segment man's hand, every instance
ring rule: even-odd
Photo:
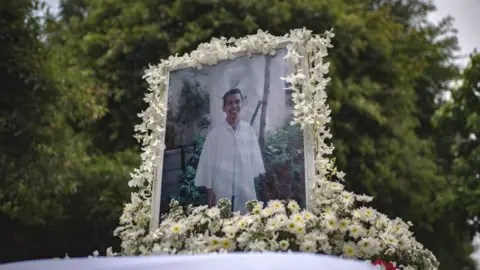
[[[212,189],[208,189],[207,192],[207,196],[208,206],[210,207],[214,206],[216,202],[216,198],[214,193]]]

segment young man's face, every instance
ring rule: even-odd
[[[223,107],[223,110],[226,114],[228,119],[234,119],[238,117],[239,116],[242,105],[242,98],[240,94],[232,94],[234,95],[230,95],[225,98],[225,103]]]

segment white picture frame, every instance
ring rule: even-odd
[[[322,36],[314,35],[310,30],[302,29],[296,29],[283,36],[274,36],[260,30],[256,34],[237,39],[213,38],[210,43],[200,44],[198,48],[189,54],[172,56],[156,65],[150,65],[143,77],[150,84],[144,100],[150,105],[146,110],[137,115],[144,121],[135,127],[136,138],[142,145],[142,165],[131,174],[132,180],[127,184],[138,191],[131,193],[131,202],[126,204],[118,226],[114,235],[125,235],[135,230],[139,233],[145,230],[145,226],[151,231],[158,226],[159,219],[158,215],[160,206],[161,182],[157,180],[162,169],[163,159],[165,125],[167,108],[169,74],[173,71],[189,67],[201,69],[203,65],[214,65],[220,61],[227,60],[232,60],[240,56],[250,56],[257,53],[274,54],[277,49],[286,47],[289,54],[285,57],[291,66],[291,72],[285,79],[290,83],[296,86],[295,91],[303,91],[301,95],[297,95],[294,100],[295,105],[312,103],[307,110],[303,107],[295,108],[295,123],[300,125],[304,130],[306,185],[306,208],[310,209],[312,205],[310,192],[313,186],[312,178],[319,173],[318,167],[333,170],[333,166],[328,158],[320,159],[323,154],[329,155],[333,149],[324,142],[329,137],[317,131],[324,128],[329,112],[324,91],[329,78],[322,78],[328,71],[328,63],[321,63],[323,57],[327,56],[327,47],[331,47],[330,40],[334,35],[328,31]],[[319,83],[324,93],[318,91],[308,85]],[[317,76],[316,80],[309,80],[309,72]],[[309,54],[315,62],[309,63],[306,59]],[[313,70],[308,68],[312,64],[318,64]],[[321,70],[317,67],[327,67],[326,71]],[[319,147],[323,153],[319,155]]]
[[[155,230],[158,226],[160,222],[160,209],[162,205],[161,201],[163,180],[164,158],[164,150],[160,148],[157,153],[157,158],[154,165],[154,175],[153,182],[152,201],[150,221],[150,230]],[[313,138],[307,125],[303,129],[304,174],[304,189],[305,205],[308,210],[308,201],[307,190],[308,184],[315,172],[314,157],[314,145]],[[165,72],[167,72],[164,95],[162,102],[169,112],[170,109],[168,103],[171,89],[170,84],[173,73],[195,67],[191,60],[176,57],[178,65],[169,67]],[[232,56],[228,59],[221,59],[208,64],[213,66],[226,61],[230,61],[226,65],[233,63],[239,59],[245,57],[251,58],[263,54],[260,52],[242,50],[240,46],[228,46],[224,43],[224,47],[220,46],[215,48],[219,51],[235,50]],[[283,49],[287,49],[287,45],[292,43],[292,41],[279,39],[278,41],[268,52],[271,56],[275,57],[278,52]],[[165,127],[167,126],[167,117],[164,117],[158,121],[164,121],[159,124]],[[165,132],[160,140],[163,145],[165,141]],[[302,60],[302,65],[306,67],[306,62]],[[283,76],[288,76],[288,74],[280,74]],[[285,91],[288,90],[284,88],[281,90]],[[296,67],[289,67],[291,69]]]

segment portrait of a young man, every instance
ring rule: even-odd
[[[303,208],[305,204],[305,163],[303,131],[298,125],[290,125],[293,118],[293,102],[289,85],[282,79],[288,73],[289,65],[284,59],[288,49],[278,49],[275,55],[256,54],[251,56],[242,56],[232,60],[221,61],[214,65],[207,65],[200,70],[191,67],[172,71],[169,78],[165,141],[161,170],[157,174],[157,179],[161,180],[160,207],[160,216],[168,212],[171,199],[176,200],[183,207],[202,205],[216,206],[221,199],[231,200],[233,212],[247,213],[246,202],[255,200],[265,203],[271,200],[296,200]]]
[[[235,88],[226,92],[223,97],[223,106],[222,108],[226,119],[211,129],[206,139],[200,157],[194,184],[199,187],[206,187],[208,204],[211,206],[215,205],[219,199],[225,198],[231,200],[233,211],[239,211],[242,213],[246,213],[245,203],[249,201],[257,199],[254,180],[258,176],[265,173],[264,164],[255,131],[250,124],[244,121],[240,120],[244,98],[240,89]]]

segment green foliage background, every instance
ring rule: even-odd
[[[258,179],[258,188],[261,200],[266,201],[270,199],[292,199],[297,201],[303,208],[305,205],[305,190],[304,177],[301,177],[305,174],[304,157],[304,148],[303,133],[298,125],[291,126],[289,120],[283,126],[273,131],[267,133],[266,143],[263,156],[266,173],[264,178]]]
[[[428,23],[425,18],[435,8],[430,2],[419,0],[327,0],[234,0],[212,1],[188,0],[63,0],[57,17],[47,16],[40,18],[35,15],[42,6],[34,0],[8,0],[0,2],[0,216],[1,231],[0,262],[69,255],[82,256],[118,243],[112,236],[124,203],[129,199],[129,172],[139,164],[139,147],[133,135],[134,125],[139,123],[138,113],[146,108],[143,99],[147,86],[141,75],[147,65],[176,53],[183,54],[216,36],[239,37],[263,29],[280,36],[293,28],[305,27],[319,34],[334,26],[336,35],[329,57],[331,82],[328,87],[329,103],[332,109],[332,129],[338,166],[347,173],[347,187],[353,191],[375,196],[374,206],[390,216],[412,221],[417,238],[436,254],[441,262],[441,269],[475,269],[469,257],[473,249],[471,241],[479,222],[466,222],[478,216],[479,186],[479,135],[479,54],[472,54],[470,67],[461,72],[452,62],[457,43],[449,17],[437,24]],[[438,95],[452,91],[452,99],[447,102],[438,101]],[[449,82],[462,79],[459,87],[450,89]]]
[[[186,207],[190,205],[198,206],[207,204],[207,200],[205,192],[204,192],[195,186],[195,181],[196,172],[200,157],[202,151],[206,136],[199,133],[194,135],[194,150],[192,156],[187,159],[185,169],[181,172],[178,178],[178,182],[180,186],[179,194],[171,195],[165,200],[161,202],[161,215],[168,213],[170,203],[172,199],[176,200],[182,206]]]

